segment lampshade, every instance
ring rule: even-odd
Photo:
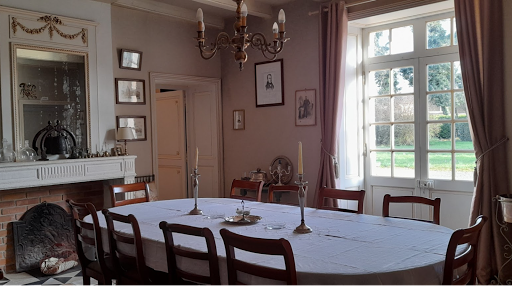
[[[131,127],[119,127],[117,131],[117,140],[128,140],[135,139],[134,129]]]

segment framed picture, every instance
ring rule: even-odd
[[[245,130],[245,110],[234,110],[233,113],[233,129],[236,130]]]
[[[138,79],[123,79],[115,78],[116,98],[116,104],[145,104],[145,81]]]
[[[316,89],[306,89],[302,90],[296,91],[295,96],[295,126],[307,126],[316,125]]]
[[[117,129],[120,127],[130,127],[134,129],[135,131],[135,135],[134,133],[135,138],[127,141],[145,141],[147,140],[146,133],[147,135],[146,128],[146,116],[117,116]]]
[[[255,64],[255,75],[256,97],[256,107],[274,106],[284,105],[284,94],[283,71],[282,67],[283,63],[282,59],[273,61],[258,63]]]
[[[121,49],[120,62],[120,68],[123,69],[141,70],[142,52],[138,51],[125,49]]]

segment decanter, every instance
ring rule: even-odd
[[[36,161],[37,159],[37,154],[34,149],[29,146],[29,140],[25,140],[24,144],[25,143],[23,148],[21,148],[21,143],[17,156],[17,161],[19,162],[23,162]]]
[[[7,139],[4,138],[2,141],[2,148],[0,151],[0,162],[4,163],[9,162],[14,162],[16,157],[16,155],[15,153],[8,142]]]

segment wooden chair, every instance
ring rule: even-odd
[[[386,194],[383,200],[383,217],[389,217],[389,203],[416,203],[428,205],[433,207],[433,220],[412,219],[415,220],[429,222],[434,223],[440,225],[440,207],[441,199],[439,198],[432,199],[423,197],[413,196],[393,196]],[[406,218],[409,219],[411,218]]]
[[[209,228],[200,228],[178,224],[170,224],[163,220],[159,225],[163,232],[165,240],[167,255],[167,261],[169,282],[176,285],[184,284],[184,280],[190,281],[201,284],[220,285],[219,265],[215,241],[213,234]],[[173,238],[173,233],[177,233],[200,237],[204,237],[205,239],[208,251],[207,253],[202,252],[185,250],[184,248],[176,247]],[[191,259],[209,261],[209,276],[200,275],[188,272],[179,268],[176,261],[176,256],[186,257]]]
[[[365,190],[356,191],[337,189],[323,187],[319,190],[317,200],[317,208],[320,209],[334,210],[353,213],[362,214],[364,206]],[[357,210],[347,209],[335,207],[327,206],[323,205],[326,198],[337,199],[358,201],[358,206]]]
[[[444,266],[443,285],[476,285],[476,269],[477,257],[478,243],[481,229],[487,220],[486,216],[481,215],[478,216],[474,225],[465,229],[459,229],[454,232],[451,237],[447,248],[445,264]],[[457,246],[466,244],[468,247],[465,252],[457,256],[456,254]],[[455,280],[454,277],[454,271],[458,269],[464,270],[462,274],[457,273]],[[466,269],[462,268],[464,265]]]
[[[143,251],[142,240],[139,225],[133,214],[126,216],[108,211],[104,208],[103,213],[106,219],[110,253],[112,261],[117,278],[117,284],[123,285],[132,284],[146,285],[147,284],[153,284],[150,278],[150,272],[145,263],[145,259]],[[130,224],[132,228],[133,234],[128,235],[117,231],[114,227],[114,220],[117,224],[121,223]]]
[[[296,185],[284,185],[280,186],[274,185],[273,184],[269,186],[268,193],[268,202],[270,203],[274,203],[274,198],[275,194],[273,193],[291,192],[295,192],[296,194],[299,190],[299,187]],[[298,205],[298,203],[294,205]]]
[[[112,284],[112,279],[115,278],[112,274],[113,267],[109,259],[106,258],[103,248],[100,228],[96,210],[92,203],[77,203],[68,199],[66,201],[70,207],[73,218],[73,225],[75,237],[76,248],[82,270],[83,282],[84,285],[90,285],[90,279],[91,277],[97,280],[99,284],[103,285]],[[94,254],[95,260],[91,259],[86,254],[87,249],[94,250]],[[83,218],[88,215],[91,216],[93,222],[91,223],[83,221]]]
[[[249,237],[233,233],[226,229],[221,229],[220,232],[224,242],[226,251],[228,275],[228,284],[232,285],[239,284],[243,284],[238,278],[238,272],[242,272],[254,276],[286,282],[291,285],[296,285],[297,281],[294,257],[290,243],[285,238],[275,239],[268,239]],[[262,254],[271,255],[282,255],[285,263],[285,269],[278,269],[249,263],[248,261],[238,260],[235,256],[235,248],[245,251]]]
[[[149,202],[149,188],[147,182],[142,182],[138,183],[129,184],[115,185],[110,185],[111,200],[114,207],[144,202]],[[144,190],[145,195],[144,197],[134,198],[126,198],[126,196],[133,196],[135,192],[139,192]],[[126,200],[117,201],[116,198],[116,194],[124,194]]]
[[[262,189],[263,189],[264,182],[255,182],[242,180],[238,180],[234,179],[231,186],[231,190],[230,197],[232,198],[252,201],[256,201],[261,202]],[[250,197],[236,194],[236,189],[253,190],[257,191],[256,192],[256,197]]]

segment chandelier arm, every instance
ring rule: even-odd
[[[249,42],[252,48],[257,49],[261,51],[264,57],[270,60],[275,60],[277,56],[283,49],[284,41],[280,40],[273,40],[272,43],[268,43],[265,37],[262,33],[255,33],[250,36]]]
[[[205,38],[198,38],[198,45],[200,52],[201,57],[206,60],[210,59],[216,55],[217,51],[221,49],[225,49],[230,46],[230,39],[228,34],[224,32],[222,32],[217,35],[216,40],[212,45],[213,45],[209,52],[207,49],[209,47],[204,45]]]

